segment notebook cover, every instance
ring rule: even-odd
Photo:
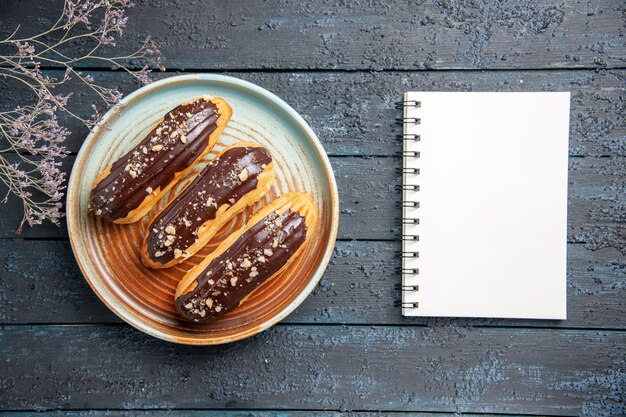
[[[567,173],[570,93],[494,93],[410,92],[405,95],[404,185],[419,185],[419,190],[404,189],[403,198],[404,219],[416,219],[417,224],[403,224],[403,314],[409,316],[434,316],[566,319]]]

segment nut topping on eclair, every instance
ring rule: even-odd
[[[303,193],[291,193],[281,197],[252,217],[246,226],[233,234],[221,244],[202,262],[184,276],[177,289],[175,302],[180,315],[193,321],[215,321],[239,305],[241,301],[263,283],[277,275],[293,261],[309,240],[317,219],[317,212],[310,197]]]
[[[131,223],[142,217],[154,204],[167,189],[173,185],[184,172],[192,167],[195,162],[210,150],[217,141],[217,137],[230,117],[230,108],[222,99],[213,99],[207,96],[178,106],[169,112],[138,145],[107,168],[96,180],[91,196],[89,209],[97,215],[109,220],[120,223]]]
[[[169,267],[184,260],[195,253],[209,241],[221,227],[247,206],[255,203],[270,190],[274,177],[274,170],[272,157],[266,149],[252,142],[244,142],[232,146],[221,152],[216,159],[206,165],[193,181],[166,207],[154,219],[147,230],[142,251],[142,260],[148,267],[159,268]]]

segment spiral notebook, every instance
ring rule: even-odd
[[[404,96],[403,171],[403,222],[402,311],[405,316],[488,317],[499,318],[566,319],[566,262],[569,93],[504,93],[408,92]]]

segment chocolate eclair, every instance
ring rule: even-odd
[[[163,195],[169,189],[200,159],[213,147],[232,114],[232,109],[223,99],[205,96],[175,107],[155,124],[148,135],[135,147],[99,174],[94,182],[89,207],[94,214],[115,223],[126,224],[135,222],[145,215]]]
[[[227,238],[208,256],[199,264],[188,272],[179,283],[175,296],[175,305],[180,314],[187,319],[197,322],[215,321],[228,312],[233,310],[258,287],[279,274],[288,267],[304,248],[311,237],[317,223],[317,211],[310,195],[305,193],[291,193],[282,196],[255,214],[245,226]]]
[[[247,207],[257,202],[271,189],[275,176],[273,160],[267,149],[253,142],[242,142],[224,149],[214,160],[207,164],[191,183],[155,217],[146,231],[141,252],[143,264],[152,268],[167,268],[184,261],[204,246],[228,222]]]

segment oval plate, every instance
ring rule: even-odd
[[[182,344],[205,345],[226,343],[242,339],[263,331],[288,315],[307,297],[322,276],[332,254],[338,227],[338,198],[336,184],[330,163],[316,135],[298,113],[278,97],[259,86],[233,77],[208,74],[196,74],[167,78],[143,87],[125,98],[105,114],[86,139],[76,159],[68,185],[67,202],[67,220],[71,245],[84,276],[100,299],[118,316],[136,328],[161,339]],[[215,147],[193,170],[198,171],[224,147],[240,141],[251,140],[260,143],[271,152],[276,163],[276,183],[264,200],[249,208],[223,228],[205,248],[182,264],[165,270],[149,270],[141,263],[139,251],[144,232],[156,212],[175,196],[194,175],[188,173],[142,220],[130,225],[118,225],[94,218],[87,210],[92,184],[98,173],[128,151],[146,135],[157,120],[177,105],[205,94],[224,98],[233,108],[233,115]],[[203,324],[190,323],[179,317],[174,306],[174,295],[177,283],[185,273],[207,255],[230,233],[243,225],[252,214],[282,193],[302,190],[312,194],[319,212],[319,220],[309,245],[287,271],[260,287],[240,306],[215,323]]]

